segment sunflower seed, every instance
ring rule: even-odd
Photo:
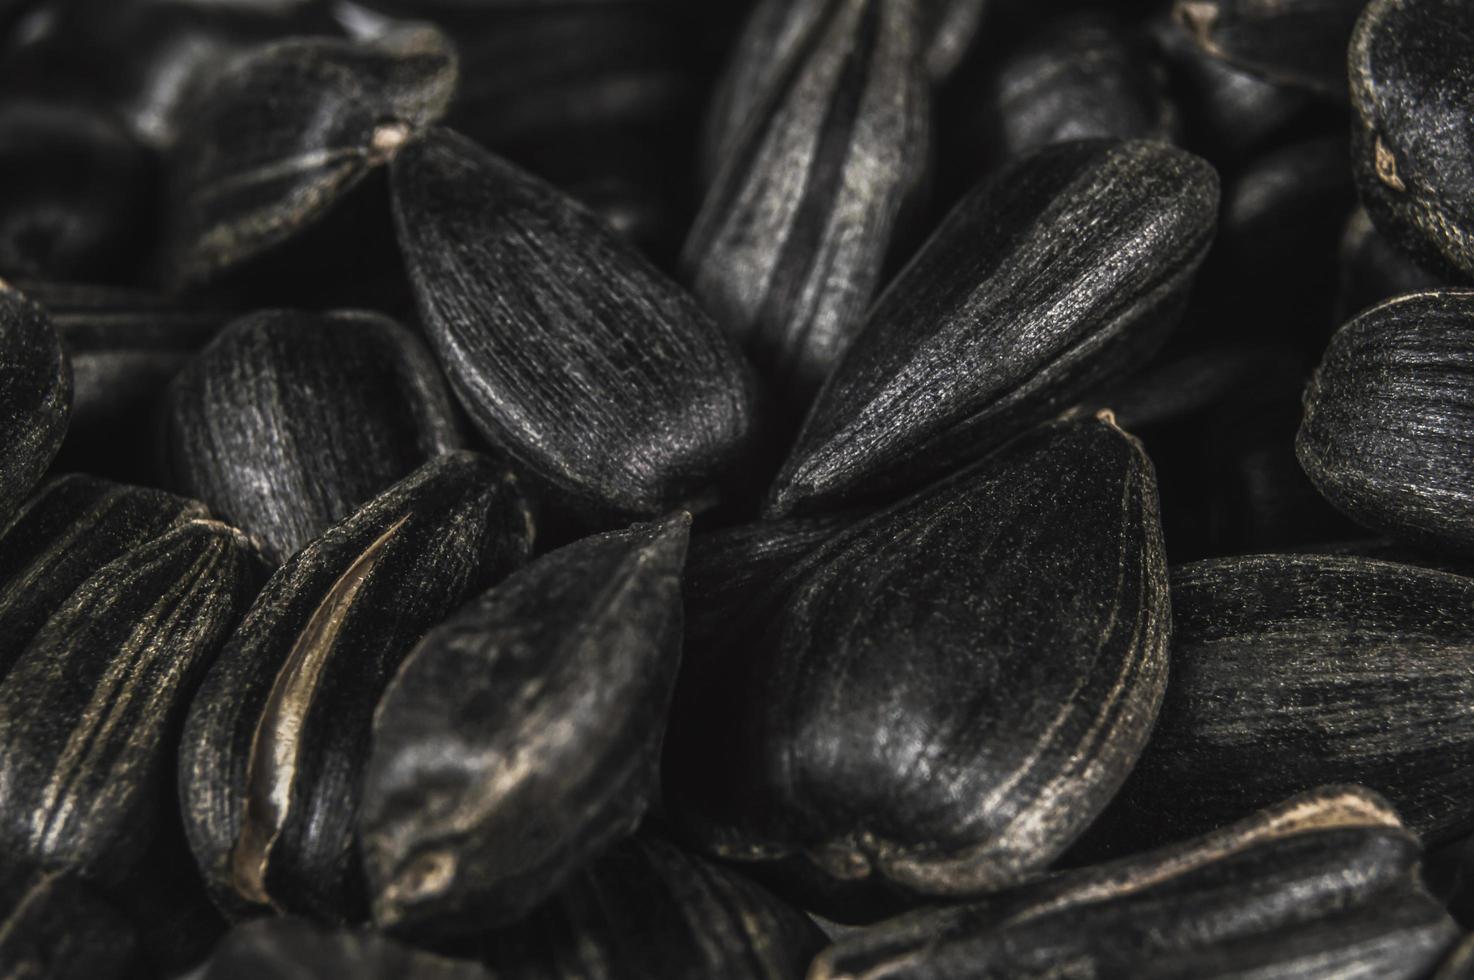
[[[0,539],[0,680],[41,627],[89,577],[113,561],[178,524],[209,517],[204,505],[159,491],[117,484],[92,477],[74,474],[55,478],[41,487]]]
[[[1373,306],[1402,294],[1432,290],[1448,285],[1444,279],[1424,269],[1405,253],[1393,246],[1374,226],[1365,209],[1358,207],[1347,221],[1339,247],[1340,279],[1334,323],[1343,323]]]
[[[517,918],[553,893],[581,865],[635,828],[655,789],[660,742],[680,655],[680,579],[691,518],[684,514],[585,539],[542,557],[432,631],[410,655],[386,692],[374,718],[373,745],[364,779],[361,838],[377,923],[386,927],[433,921],[435,929],[468,931]]]
[[[1468,450],[1474,431],[1474,290],[1436,290],[1393,299],[1358,316],[1335,335],[1305,395],[1305,412],[1295,447],[1305,472],[1328,500],[1360,524],[1430,549],[1474,553],[1474,489],[1468,484]]]
[[[683,263],[694,292],[714,318],[744,345],[762,372],[801,410],[859,327],[877,287],[895,225],[917,190],[928,164],[930,104],[918,57],[921,38],[916,0],[865,0],[830,4],[808,27],[790,62],[755,106],[714,178],[684,249]]]
[[[280,562],[373,496],[430,458],[453,450],[461,444],[452,406],[433,360],[418,339],[396,323],[376,314],[347,312],[313,314],[271,310],[237,319],[172,382],[165,396],[162,442],[172,483],[183,491],[204,500],[221,516],[262,539],[269,557]]]
[[[1307,89],[1342,101],[1346,97],[1346,52],[1356,20],[1365,0],[1177,0],[1173,11],[1177,20],[1205,53],[1279,84]]]
[[[1165,145],[1141,142],[1079,141],[1049,148],[1022,159],[969,194],[886,291],[825,386],[770,493],[769,516],[896,494],[951,470],[1073,402],[1087,390],[1139,365],[1162,343],[1181,309],[1184,294],[1215,227],[1218,182],[1212,168],[1199,158]]]
[[[307,921],[291,918],[269,918],[243,924],[234,929],[219,946],[199,980],[303,980],[307,978],[354,978],[358,980],[493,980],[493,975],[476,963],[454,960],[406,946],[373,932],[320,929]]]
[[[197,681],[256,591],[263,570],[237,531],[212,520],[195,519],[181,524],[103,567],[86,581],[37,633],[0,684],[0,847],[9,859],[71,869],[102,881],[117,881],[131,870],[152,840],[157,808],[168,803],[157,792],[173,754],[172,738]]]
[[[723,857],[759,861],[801,855],[831,879],[932,895],[960,894],[1009,884],[1056,857],[1107,803],[1145,742],[1165,684],[1169,609],[1155,488],[1150,465],[1137,443],[1105,420],[1055,424],[1029,433],[991,458],[834,537],[787,576],[784,602],[761,641],[709,672],[699,715],[674,719],[666,742],[666,797],[685,830]]]
[[[0,278],[0,528],[8,525],[18,508],[47,469],[63,441],[70,412],[72,383],[70,367],[45,312]]]
[[[361,914],[363,900],[352,837],[373,709],[399,662],[422,635],[464,601],[499,580],[525,560],[533,544],[530,514],[513,478],[503,465],[473,453],[459,452],[435,458],[312,542],[275,573],[215,663],[190,708],[180,758],[180,787],[187,833],[213,898],[229,913],[263,905],[337,921]]]
[[[128,923],[121,914],[79,880],[58,871],[30,871],[10,866],[0,884],[0,961],[7,976],[16,980],[84,978],[91,980],[112,980],[128,975],[135,941]]]
[[[521,924],[496,932],[485,941],[485,958],[499,977],[522,978],[630,977],[680,977],[713,980],[787,980],[801,976],[826,939],[804,914],[734,872],[691,856],[659,838],[642,834],[619,844],[577,876],[551,900]],[[578,950],[576,963],[569,955]]]
[[[325,38],[291,38],[253,50],[220,66],[218,72],[197,78],[195,95],[181,111],[180,136],[171,156],[170,214],[166,229],[165,276],[177,286],[208,279],[259,254],[314,223],[373,169],[389,161],[404,143],[444,113],[455,84],[457,63],[445,37],[431,28],[419,27],[395,32],[375,42],[356,43]]]
[[[1326,978],[1352,976],[1418,978],[1434,965],[1457,933],[1450,919],[1415,880],[1419,847],[1384,802],[1357,787],[1331,788],[1291,799],[1223,831],[1179,845],[1105,865],[1053,875],[973,904],[909,915],[844,937],[818,957],[809,975],[814,980],[850,978],[1038,978],[1068,976],[1198,977],[1259,976]]]
[[[1130,780],[1092,835],[1101,848],[1153,845],[1218,826],[1283,796],[1329,780],[1357,781],[1387,795],[1411,829],[1434,843],[1474,828],[1474,720],[1467,708],[1474,698],[1474,632],[1468,623],[1474,580],[1442,572],[1350,556],[1273,555],[1203,561],[1182,566],[1173,573],[1172,680],[1151,740]]]
[[[1459,0],[1372,0],[1361,15],[1350,48],[1350,89],[1354,113],[1352,162],[1362,200],[1380,232],[1435,271],[1465,281],[1474,276],[1474,152],[1464,131],[1474,107],[1474,75],[1465,56],[1474,40],[1474,9]]]
[[[514,457],[559,500],[586,511],[651,517],[688,502],[741,463],[755,432],[755,384],[733,343],[678,289],[591,215],[544,184],[448,130],[438,129],[404,148],[391,167],[399,235],[426,331],[453,390],[483,435]]]

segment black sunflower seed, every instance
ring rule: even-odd
[[[484,958],[498,976],[517,980],[576,976],[688,978],[694,980],[789,980],[801,977],[815,954],[825,945],[825,938],[807,916],[736,873],[694,857],[658,838],[642,834],[619,844],[579,874],[553,898],[520,924],[494,933],[484,941]],[[569,950],[578,949],[578,966],[569,963]]]
[[[1474,41],[1474,7],[1457,0],[1373,0],[1361,14],[1349,51],[1351,96],[1354,114],[1352,163],[1363,202],[1380,232],[1434,270],[1466,281],[1474,276],[1474,145],[1466,125],[1474,108],[1474,75],[1466,55]]]
[[[114,980],[128,975],[135,940],[127,920],[89,887],[68,874],[52,870],[29,871],[10,865],[0,883],[0,962],[7,976],[19,980],[66,980],[83,977],[92,980]]]
[[[1082,141],[1057,145],[1021,159],[968,195],[886,291],[818,397],[800,437],[770,493],[769,515],[834,507],[836,503],[896,495],[944,473],[1062,408],[1094,387],[1136,367],[1158,348],[1180,312],[1188,284],[1213,235],[1219,182],[1211,167],[1195,156],[1165,145],[1145,142]]]
[[[761,371],[802,410],[862,323],[865,311],[878,287],[894,227],[914,195],[929,163],[930,105],[917,54],[922,42],[916,6],[911,0],[869,0],[829,4],[808,23],[791,59],[772,80],[727,149],[684,248],[683,264],[694,292],[714,318],[744,345]],[[740,63],[732,69],[740,76],[749,69]]]
[[[1174,15],[1205,53],[1279,84],[1302,88],[1342,100],[1346,97],[1346,52],[1356,20],[1365,0],[1176,0]]]
[[[783,599],[763,637],[707,673],[705,691],[682,691],[690,707],[674,718],[666,741],[665,794],[684,830],[724,857],[751,861],[800,856],[831,880],[940,896],[1008,885],[1058,855],[1106,804],[1144,745],[1165,683],[1169,608],[1152,467],[1134,440],[1105,420],[1054,424],[1029,433],[991,458],[832,538],[783,579]]]
[[[1068,976],[1196,977],[1259,976],[1323,978],[1358,976],[1416,979],[1433,966],[1458,933],[1448,916],[1416,881],[1419,846],[1384,802],[1357,787],[1327,789],[1291,799],[1223,831],[1154,852],[1100,866],[1056,874],[969,905],[912,914],[844,936],[818,957],[809,975],[814,980],[853,978],[1038,978]]]
[[[196,683],[253,597],[264,570],[240,533],[215,521],[193,519],[179,525],[101,568],[83,584],[37,633],[0,684],[0,848],[8,859],[71,869],[106,882],[126,876],[152,841],[158,808],[169,804],[160,792],[173,758],[173,739]]]
[[[461,445],[451,401],[429,352],[411,332],[387,318],[371,313],[266,311],[235,320],[169,385],[162,415],[164,461],[173,486],[208,503],[215,512],[263,541],[268,556],[278,563],[423,462]]]
[[[203,504],[156,490],[118,484],[88,476],[73,474],[57,478],[42,486],[0,538],[0,680],[39,629],[89,577],[125,553],[153,539],[176,524],[209,516]]]
[[[681,630],[680,580],[691,517],[683,513],[665,520],[591,537],[552,552],[515,574],[429,634],[406,660],[375,713],[372,749],[365,774],[360,836],[377,922],[386,926],[421,925],[432,919],[434,930],[465,932],[517,918],[546,898],[589,859],[634,830],[657,786],[656,769],[665,717],[679,663]]]
[[[592,215],[543,183],[448,130],[437,129],[404,148],[392,166],[395,212],[400,238],[425,328],[453,390],[484,436],[514,457],[561,501],[586,511],[642,516],[658,515],[707,492],[742,461],[755,434],[755,385],[736,347],[685,294]]]
[[[63,441],[70,412],[72,383],[70,367],[61,349],[54,330],[44,311],[0,278],[0,528],[6,525],[47,469]]]
[[[444,113],[455,84],[456,60],[443,35],[428,27],[393,32],[374,42],[350,42],[327,38],[292,38],[249,51],[196,80],[196,93],[181,111],[180,134],[170,158],[169,198],[170,215],[166,230],[165,277],[176,286],[207,279],[282,242],[318,220],[374,168],[388,162],[405,142]]]
[[[308,545],[274,574],[205,679],[189,711],[180,758],[180,790],[190,842],[214,899],[229,912],[260,904],[338,921],[360,915],[363,899],[352,838],[373,709],[399,662],[424,633],[471,596],[494,584],[525,560],[532,546],[532,520],[515,481],[503,465],[471,452],[457,452],[435,458]]]
[[[1448,285],[1444,278],[1427,271],[1378,232],[1364,208],[1358,207],[1347,221],[1339,247],[1339,285],[1334,323],[1343,323],[1375,305],[1401,294],[1431,290]]]
[[[1328,500],[1360,524],[1435,550],[1474,552],[1474,486],[1470,486],[1468,446],[1474,441],[1474,290],[1437,290],[1400,297],[1368,310],[1342,328],[1331,341],[1305,395],[1305,414],[1295,446],[1304,471]]]
[[[1172,576],[1174,628],[1171,681],[1152,737],[1131,778],[1091,836],[1101,850],[1157,844],[1219,826],[1283,796],[1331,779],[1362,783],[1389,797],[1411,829],[1434,843],[1474,828],[1474,722],[1467,708],[1474,696],[1474,632],[1467,613],[1474,598],[1474,578],[1353,556],[1283,555],[1212,560],[1183,565]]]
[[[357,980],[494,980],[493,975],[477,963],[450,959],[404,945],[373,932],[322,929],[304,920],[286,917],[261,919],[241,925],[230,932],[217,948],[199,980],[290,980],[346,978]]]

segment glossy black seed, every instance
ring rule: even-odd
[[[1356,20],[1365,0],[1177,0],[1174,10],[1175,18],[1205,53],[1279,84],[1307,89],[1329,97],[1344,99],[1346,90],[1346,52]]]
[[[895,225],[913,199],[929,163],[930,105],[918,58],[922,37],[915,3],[869,0],[861,3],[831,3],[814,17],[781,74],[774,77],[727,148],[684,248],[683,263],[694,293],[715,320],[739,340],[768,380],[802,410],[864,321],[865,312],[878,287]],[[731,69],[738,77],[752,69],[739,63]]]
[[[1365,209],[1358,207],[1347,221],[1339,247],[1339,284],[1334,322],[1342,323],[1376,305],[1401,294],[1426,291],[1449,285],[1443,278],[1427,271],[1377,231]]]
[[[438,129],[402,149],[392,168],[395,212],[401,242],[425,329],[451,387],[481,432],[533,474],[554,499],[595,514],[656,515],[712,492],[713,485],[741,465],[755,435],[756,387],[739,351],[684,293],[594,217],[552,188],[448,130]]]
[[[360,834],[377,923],[384,926],[421,926],[441,932],[470,932],[519,917],[548,897],[592,857],[634,830],[657,788],[656,768],[665,719],[680,659],[681,618],[680,585],[691,517],[682,515],[588,538],[548,554],[511,577],[428,634],[404,662],[375,712],[372,749],[365,774]]]
[[[738,874],[685,853],[657,837],[641,835],[620,843],[582,872],[523,923],[494,933],[484,942],[484,957],[497,976],[514,980],[570,980],[590,976],[629,978],[659,977],[674,980],[797,980],[826,941],[806,915]]]
[[[1289,800],[1225,830],[1140,856],[1047,877],[968,905],[916,913],[843,936],[817,959],[809,975],[814,980],[849,978],[1034,978],[1079,976],[1187,977],[1268,976],[1311,979],[1356,976],[1411,978],[1424,976],[1458,934],[1452,921],[1415,879],[1420,848],[1384,801],[1356,787],[1328,789]]]
[[[800,857],[833,880],[927,895],[961,894],[1010,884],[1058,855],[1104,806],[1128,773],[1149,732],[1165,681],[1169,609],[1154,479],[1141,447],[1107,420],[1053,424],[1026,434],[991,458],[833,537],[782,579],[782,599],[760,637],[706,672],[704,690],[682,692],[691,708],[674,718],[666,740],[665,795],[683,831],[724,857],[748,861]]]
[[[1295,446],[1304,471],[1329,501],[1362,525],[1429,549],[1474,553],[1474,487],[1470,487],[1468,446],[1474,439],[1474,290],[1437,290],[1398,297],[1363,313],[1335,334],[1305,394],[1305,414]]]
[[[375,41],[349,42],[326,38],[292,38],[252,50],[219,66],[216,72],[197,79],[192,99],[180,111],[179,138],[170,155],[169,204],[164,275],[175,286],[202,281],[257,255],[317,222],[374,168],[387,163],[405,142],[444,113],[456,81],[456,60],[443,35],[430,28],[418,27],[391,33]]]
[[[1380,232],[1434,270],[1467,281],[1474,276],[1474,141],[1467,123],[1474,110],[1474,75],[1467,54],[1474,42],[1474,8],[1457,0],[1373,0],[1363,11],[1350,47],[1350,89],[1354,113],[1352,162],[1362,200]]]
[[[70,369],[46,312],[0,278],[0,527],[5,526],[42,476],[63,442],[70,412],[72,381]]]
[[[240,925],[228,934],[216,950],[200,980],[323,980],[352,977],[356,980],[493,980],[493,975],[475,962],[454,960],[409,947],[373,932],[321,929],[306,920],[292,918],[267,918]]]
[[[21,980],[66,980],[71,979],[114,980],[128,975],[135,941],[127,920],[95,892],[73,876],[55,870],[32,870],[9,864],[0,883],[0,962],[7,976]]]
[[[156,812],[171,802],[160,792],[173,759],[175,733],[197,683],[258,588],[264,569],[240,533],[215,521],[194,518],[115,559],[88,578],[36,634],[0,684],[0,848],[8,859],[65,868],[108,882],[126,877],[143,855],[157,830]]]
[[[421,342],[405,328],[378,314],[347,312],[319,314],[269,310],[235,320],[169,385],[162,414],[164,463],[172,485],[207,502],[216,513],[262,540],[268,556],[279,563],[418,465],[461,445],[451,401],[434,361]]]
[[[476,453],[456,452],[432,460],[312,542],[275,572],[205,679],[190,709],[180,756],[180,792],[189,840],[214,899],[230,913],[261,905],[338,921],[363,915],[363,896],[353,832],[373,710],[396,667],[419,639],[466,600],[498,581],[527,559],[534,531],[525,501],[506,467]]]
[[[1284,555],[1213,560],[1183,565],[1173,573],[1172,676],[1156,729],[1131,778],[1093,835],[1102,848],[1143,846],[1180,838],[1223,824],[1281,797],[1331,779],[1362,783],[1388,796],[1411,829],[1430,841],[1447,840],[1474,827],[1474,720],[1467,709],[1474,695],[1474,634],[1468,618],[1474,579],[1428,569],[1356,557]]]
[[[1159,143],[1082,141],[1058,145],[1021,159],[968,195],[886,291],[818,397],[795,447],[770,490],[769,516],[829,508],[853,500],[892,497],[949,471],[1061,409],[1098,385],[1131,371],[1155,351],[1171,328],[1215,227],[1218,183],[1214,170],[1198,157]]]
[[[132,549],[141,546],[177,524],[209,517],[203,504],[156,490],[124,485],[74,473],[50,480],[29,500],[0,539],[0,680],[44,623],[55,613],[90,576]]]

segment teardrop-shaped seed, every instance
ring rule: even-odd
[[[1008,885],[1057,856],[1105,805],[1130,770],[1149,732],[1165,684],[1169,607],[1154,478],[1140,446],[1108,421],[1089,420],[1037,428],[989,459],[863,522],[823,545],[784,579],[785,599],[762,638],[709,674],[705,691],[689,693],[699,706],[667,735],[665,790],[687,831],[723,857],[752,860],[802,855],[831,879],[943,896]]]
[[[1415,879],[1419,847],[1385,803],[1357,787],[1332,788],[1293,798],[1223,831],[1144,855],[1051,876],[972,904],[910,914],[845,936],[816,959],[810,980],[996,978],[1014,980],[1067,976],[1168,978],[1263,976],[1330,979],[1350,976],[1423,977],[1457,935],[1452,921]]]
[[[266,311],[237,319],[168,386],[163,415],[164,454],[173,485],[205,501],[217,513],[263,541],[268,557],[280,562],[420,464],[461,445],[451,402],[431,355],[414,335],[393,321],[373,313]]]
[[[213,520],[190,520],[106,565],[88,579],[39,631],[0,684],[0,850],[10,859],[68,868],[103,881],[117,881],[132,869],[156,833],[156,808],[169,804],[162,791],[174,751],[173,739],[197,682],[254,596],[264,570],[240,533]]]
[[[1468,450],[1474,439],[1474,290],[1436,290],[1399,297],[1368,310],[1342,328],[1332,339],[1305,395],[1305,413],[1295,445],[1306,474],[1327,499],[1360,524],[1431,549],[1474,553],[1474,465]]]
[[[139,146],[116,118],[71,100],[14,98],[0,102],[0,186],[6,190],[0,202],[0,276],[70,279],[113,280],[130,276],[153,243],[153,229],[149,219],[157,184],[156,162]]]
[[[0,884],[0,965],[8,978],[16,980],[114,980],[129,975],[135,940],[128,923],[116,909],[74,877],[54,870],[29,871],[9,865]]]
[[[683,292],[593,216],[550,187],[448,130],[437,129],[403,149],[392,166],[395,212],[400,239],[427,334],[453,390],[483,435],[510,454],[561,500],[581,509],[639,516],[656,516],[703,493],[741,462],[754,435],[755,385],[738,349]]]
[[[588,538],[539,558],[431,632],[407,659],[375,712],[372,749],[364,779],[361,838],[377,923],[383,926],[427,924],[439,931],[473,932],[487,925],[514,920],[549,896],[588,860],[635,828],[657,787],[656,769],[665,718],[680,659],[680,580],[691,517],[682,515]]]
[[[1327,780],[1363,783],[1388,797],[1412,830],[1435,843],[1474,828],[1474,645],[1469,609],[1474,607],[1474,579],[1428,569],[1356,557],[1285,555],[1212,560],[1183,565],[1172,574],[1174,629],[1171,682],[1153,736],[1130,780],[1092,835],[1104,846],[1148,846],[1222,825],[1276,799]]]
[[[257,48],[222,64],[215,73],[196,76],[194,97],[180,111],[180,136],[172,153],[165,263],[165,277],[177,286],[207,279],[282,242],[318,220],[373,169],[386,163],[408,139],[443,115],[455,86],[456,62],[447,40],[436,30],[422,26],[394,31],[375,41],[351,42],[328,38],[291,38]]]
[[[1474,113],[1474,74],[1467,69],[1469,51],[1474,42],[1474,8],[1460,0],[1374,0],[1363,10],[1350,46],[1350,89],[1354,113],[1352,162],[1362,200],[1380,232],[1434,270],[1467,281],[1474,277],[1474,144],[1467,122]]]
[[[476,962],[455,960],[406,946],[384,936],[368,931],[322,929],[303,919],[275,917],[257,920],[237,926],[219,945],[199,980],[328,980],[332,978],[352,978],[356,980],[494,980],[493,975]]]
[[[18,508],[39,481],[59,449],[67,427],[71,401],[71,371],[46,312],[0,278],[0,527],[7,526]]]
[[[1365,209],[1358,207],[1347,221],[1339,247],[1340,280],[1334,323],[1342,323],[1378,304],[1402,294],[1432,290],[1448,285],[1445,279],[1426,270],[1376,229]]]
[[[84,581],[109,563],[179,523],[208,517],[207,509],[200,503],[152,489],[129,486],[74,473],[53,479],[39,489],[0,539],[0,680],[36,633]]]
[[[401,660],[430,627],[524,562],[531,549],[533,529],[525,501],[505,466],[472,452],[455,452],[434,459],[309,544],[275,573],[215,663],[189,710],[180,758],[180,791],[190,843],[215,901],[231,913],[259,904],[336,921],[362,914],[363,895],[352,838],[373,709]]]
[[[1346,53],[1354,25],[1365,0],[1177,0],[1173,13],[1180,24],[1207,54],[1279,84],[1306,89],[1343,101],[1346,96]]]
[[[517,925],[495,932],[485,942],[485,958],[499,977],[515,980],[590,976],[632,978],[658,977],[685,980],[797,980],[826,943],[823,935],[805,915],[739,874],[695,857],[654,836],[641,834],[621,843],[576,876],[555,897]],[[570,950],[578,950],[577,966],[570,962]]]
[[[710,186],[684,249],[683,264],[695,295],[722,326],[742,343],[764,375],[802,410],[860,326],[880,279],[895,225],[928,168],[931,108],[917,53],[922,42],[917,0],[865,0],[830,4],[808,27],[792,59],[755,105]]]
[[[1215,228],[1218,184],[1213,168],[1195,156],[1165,145],[1145,142],[1083,141],[1058,145],[1021,159],[968,195],[883,295],[821,392],[770,494],[770,515],[829,508],[856,499],[892,498],[954,468],[1061,409],[1097,385],[1136,367],[1160,346],[1181,308],[1189,283]]]

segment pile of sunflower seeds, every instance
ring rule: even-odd
[[[900,978],[1474,978],[1474,32],[1466,0],[0,0],[0,977],[225,980],[896,980]]]

